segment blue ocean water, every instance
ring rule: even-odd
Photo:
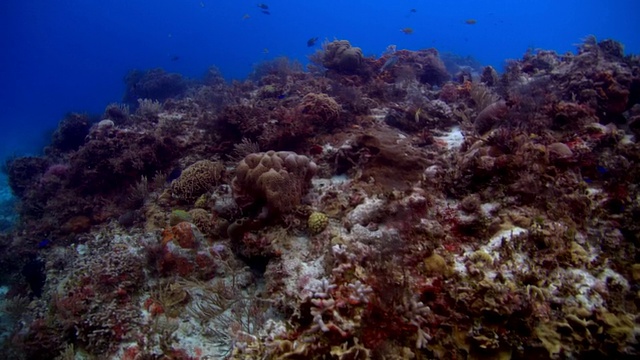
[[[200,77],[210,65],[216,65],[227,79],[243,79],[257,63],[283,55],[305,63],[324,39],[347,39],[354,45],[362,48],[365,55],[380,55],[389,44],[396,44],[398,49],[417,49],[435,47],[440,51],[473,57],[483,64],[500,68],[506,59],[518,58],[529,49],[551,49],[560,52],[573,51],[583,37],[593,34],[599,39],[612,38],[624,43],[627,53],[640,53],[640,44],[635,17],[640,11],[640,3],[632,0],[486,0],[448,0],[412,1],[338,0],[312,1],[264,0],[269,15],[255,1],[221,0],[116,0],[102,1],[80,0],[5,0],[0,5],[0,160],[12,155],[37,154],[48,141],[50,133],[68,111],[101,113],[108,103],[121,101],[124,90],[123,76],[131,69],[149,69],[159,67],[191,77]],[[307,47],[307,40],[314,37],[321,39],[314,47]],[[402,28],[412,28],[414,33],[404,34]]]

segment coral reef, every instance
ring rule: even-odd
[[[625,55],[619,42],[587,38],[574,55],[537,50],[509,63],[502,75],[469,59],[440,55],[435,49],[393,51],[379,58],[366,57],[344,39],[328,43],[313,58],[312,72],[303,72],[301,65],[282,57],[256,66],[248,81],[226,83],[214,67],[199,84],[158,70],[130,74],[125,103],[138,108],[131,114],[126,105],[109,104],[99,123],[75,114],[62,121],[45,155],[10,159],[4,166],[21,215],[15,227],[0,236],[4,310],[0,322],[8,332],[2,354],[14,360],[84,357],[132,359],[269,359],[638,358],[639,348],[640,225],[640,179],[640,59]]]

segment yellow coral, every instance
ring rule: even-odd
[[[308,226],[312,234],[318,234],[324,230],[327,226],[329,221],[328,217],[323,213],[319,212],[314,212],[309,215],[308,221]]]
[[[423,260],[424,268],[426,274],[430,276],[448,276],[451,272],[451,268],[447,264],[446,260],[441,256],[435,253]]]
[[[195,201],[194,206],[195,208],[199,208],[204,209],[206,208],[209,200],[209,198],[208,194],[203,194]]]

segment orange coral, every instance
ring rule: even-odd
[[[161,244],[164,246],[173,241],[182,248],[191,249],[196,249],[199,245],[201,234],[197,230],[194,225],[188,222],[184,221],[172,227],[164,229],[161,236]]]
[[[463,96],[469,96],[471,92],[472,86],[472,82],[468,80],[465,80],[462,85],[457,86],[457,90],[460,95]]]

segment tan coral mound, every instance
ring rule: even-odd
[[[172,193],[176,198],[187,201],[193,201],[203,194],[207,192],[219,182],[222,172],[222,166],[218,163],[207,160],[201,160],[191,165],[184,170],[178,179],[171,184],[171,189]]]
[[[322,60],[322,65],[327,68],[345,74],[352,74],[357,72],[362,65],[364,57],[362,51],[359,47],[352,47],[348,40],[335,40],[334,41],[325,45],[325,51]]]
[[[333,98],[325,94],[317,93],[309,93],[304,96],[301,103],[300,108],[303,118],[316,125],[319,125],[325,128],[330,128],[336,125],[340,117],[341,107]]]
[[[299,204],[301,199],[310,186],[310,181],[317,169],[316,164],[305,156],[299,155],[293,152],[282,151],[278,152],[270,151],[264,153],[256,153],[248,155],[238,164],[232,185],[235,198],[239,206],[244,207],[256,202],[264,202],[269,208],[281,212],[287,212]]]

